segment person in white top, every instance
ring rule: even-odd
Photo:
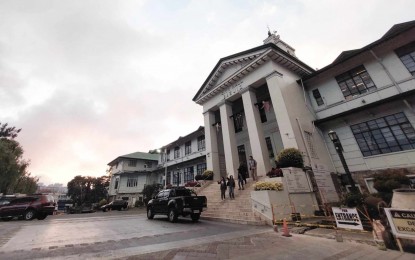
[[[249,170],[254,181],[257,181],[257,164],[256,160],[254,160],[252,156],[249,156],[249,159],[248,164]]]

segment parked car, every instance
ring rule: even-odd
[[[0,207],[0,218],[3,220],[10,220],[14,217],[21,217],[26,220],[31,220],[35,218],[39,220],[43,220],[49,215],[53,215],[55,208],[55,202],[53,196],[45,194],[35,194],[33,195],[15,198],[9,201],[5,201]]]
[[[190,215],[192,221],[196,222],[199,220],[202,210],[207,207],[207,198],[204,196],[197,196],[193,191],[188,189],[184,187],[178,187],[176,188],[167,189],[161,191],[148,202],[147,207],[147,218],[152,219],[158,214],[167,215],[170,222],[176,222],[180,214],[184,217]]]
[[[85,204],[83,205],[73,206],[69,206],[67,210],[68,213],[71,214],[89,213],[91,213],[95,212],[95,210],[94,205],[90,204],[89,205]]]
[[[107,204],[102,206],[101,209],[104,213],[105,212],[109,210],[119,210],[119,211],[127,209],[128,205],[128,202],[124,200],[115,200]]]

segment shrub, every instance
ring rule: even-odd
[[[358,192],[352,192],[345,194],[342,200],[342,204],[347,206],[348,207],[361,207],[364,203],[367,196]]]
[[[212,170],[205,170],[202,175],[204,180],[213,180],[213,176],[214,174]]]
[[[277,156],[276,160],[279,167],[281,168],[292,167],[303,168],[304,166],[304,162],[302,154],[298,149],[294,148],[286,148],[288,149],[283,149]]]
[[[200,187],[200,183],[197,181],[190,181],[186,183],[185,186],[186,187]]]
[[[137,207],[143,207],[144,206],[144,202],[142,201],[136,200],[138,201],[136,201],[134,206]]]
[[[195,176],[195,179],[196,181],[203,180],[203,175],[199,174]]]
[[[402,188],[403,185],[408,185],[410,184],[410,180],[406,175],[402,173],[392,172],[387,172],[385,173],[381,173],[375,174],[373,175],[374,181],[374,187],[379,193],[379,195],[385,202],[390,203],[392,198],[394,188],[395,189]]]
[[[283,184],[278,182],[271,182],[261,181],[254,184],[254,190],[258,191],[261,190],[271,190],[282,191],[283,189]]]
[[[100,207],[106,204],[107,204],[107,200],[105,199],[103,199],[99,201],[98,206]]]

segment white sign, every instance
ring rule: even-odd
[[[297,193],[312,192],[311,185],[309,181],[305,172],[300,168],[294,168],[290,167],[292,168],[282,168],[284,178],[286,183],[287,189],[289,193]]]
[[[315,164],[313,165],[313,169],[314,177],[315,179],[323,200],[325,202],[337,202],[339,199],[338,195],[331,176],[330,172],[325,164]]]
[[[390,208],[384,208],[393,233],[396,237],[400,238],[415,239],[415,210],[402,209]]]
[[[337,227],[340,228],[350,229],[363,230],[363,227],[358,213],[356,209],[357,208],[344,208],[332,207],[333,212],[336,222]]]

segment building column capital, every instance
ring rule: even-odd
[[[269,74],[264,78],[267,80],[268,80],[273,77],[283,77],[283,73],[282,75],[281,73],[277,71],[273,71],[273,72]]]
[[[220,107],[226,104],[227,105],[232,105],[232,102],[225,99],[221,100],[217,105],[219,107]]]
[[[241,95],[249,91],[255,93],[256,91],[256,89],[251,86],[247,86],[249,87],[244,88],[240,90],[239,89],[239,94],[241,94]]]

